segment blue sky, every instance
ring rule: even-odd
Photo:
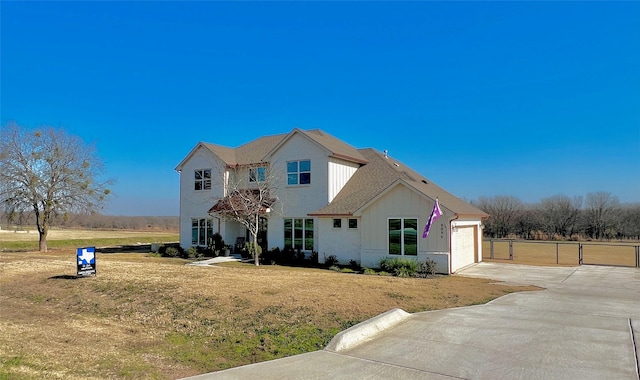
[[[235,147],[262,135],[290,132],[293,127],[323,130],[357,147],[382,149],[459,197],[472,201],[481,196],[513,195],[528,203],[557,194],[572,196],[607,190],[624,202],[640,202],[640,2],[23,2],[1,1],[1,121],[34,127],[45,124],[60,127],[96,145],[108,177],[116,179],[115,196],[103,212],[118,215],[178,215],[179,176],[173,169],[200,140]]]

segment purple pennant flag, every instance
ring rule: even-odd
[[[442,212],[439,205],[439,204],[437,197],[430,217],[426,224],[423,234],[422,238],[427,238],[428,234],[433,223],[434,222],[442,215]]]

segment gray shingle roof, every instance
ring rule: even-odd
[[[306,131],[295,129],[291,132],[286,134],[280,134],[269,136],[264,136],[235,148],[231,148],[209,143],[201,143],[208,149],[222,160],[228,165],[241,165],[256,164],[262,162],[267,155],[293,133],[301,133],[324,148],[331,152],[333,156],[359,163],[366,163],[367,161],[357,149],[346,143],[318,129]]]
[[[340,215],[352,215],[399,181],[403,181],[424,195],[432,199],[439,199],[440,206],[448,209],[456,214],[483,217],[488,217],[488,215],[476,207],[453,195],[418,173],[391,157],[387,157],[371,148],[358,150],[367,159],[368,163],[358,169],[329,205],[309,214],[321,216]]]

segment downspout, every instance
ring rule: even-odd
[[[449,224],[450,224],[449,233],[449,248],[450,252],[449,259],[449,269],[450,273],[448,274],[453,274],[452,269],[452,262],[453,250],[452,241],[453,227],[452,223],[460,217],[459,214],[455,214],[454,218],[450,219]]]

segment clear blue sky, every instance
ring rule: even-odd
[[[481,196],[512,195],[530,203],[558,193],[571,196],[606,190],[626,202],[640,202],[640,2],[75,2],[1,2],[1,125],[13,120],[27,128],[45,124],[61,127],[96,145],[109,177],[116,178],[115,197],[103,212],[118,215],[178,215],[179,176],[173,169],[200,140],[235,147],[262,135],[290,132],[291,128],[321,129],[359,148],[387,149],[391,155],[463,199],[474,200]]]

